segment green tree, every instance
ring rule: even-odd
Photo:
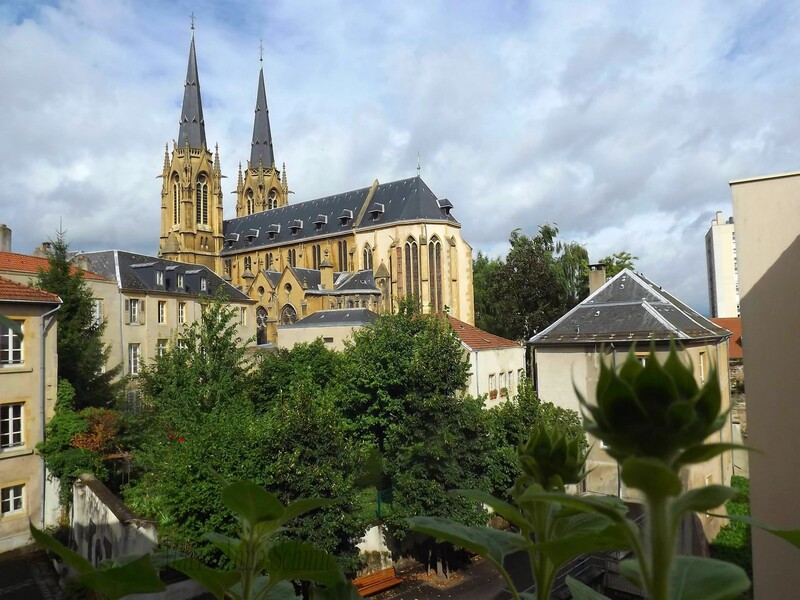
[[[58,313],[58,376],[69,381],[75,392],[75,408],[79,409],[89,406],[107,406],[112,402],[116,393],[116,386],[111,383],[120,374],[121,366],[104,370],[111,349],[103,343],[102,338],[106,322],[94,320],[92,312],[93,296],[81,270],[69,259],[69,248],[63,232],[59,231],[48,252],[48,267],[39,271],[34,285],[59,296],[63,302]]]
[[[602,259],[600,263],[604,265],[607,277],[612,277],[624,269],[634,269],[634,262],[640,258],[626,251],[621,251],[613,254]]]
[[[503,305],[502,300],[493,296],[492,289],[492,282],[494,281],[495,273],[502,265],[502,261],[497,258],[490,258],[485,254],[479,251],[473,263],[473,281],[475,320],[476,327],[492,332],[498,311],[502,310]]]

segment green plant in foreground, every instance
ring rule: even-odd
[[[184,573],[201,584],[219,600],[286,600],[299,598],[292,581],[303,581],[315,584],[311,589],[312,598],[323,600],[353,600],[360,597],[355,589],[345,578],[333,557],[309,544],[281,539],[278,535],[292,519],[329,504],[329,499],[299,499],[285,506],[272,494],[249,482],[238,482],[225,486],[222,492],[223,503],[238,517],[240,528],[238,539],[208,532],[205,536],[228,558],[233,566],[230,570],[208,568],[190,558],[167,553],[138,556],[127,556],[101,562],[96,569],[87,560],[31,525],[31,532],[35,540],[46,549],[55,553],[78,573],[77,582],[113,600],[128,594],[157,592],[165,589],[158,576],[158,568],[168,565]]]
[[[680,470],[686,465],[702,462],[738,446],[725,443],[705,443],[707,438],[727,423],[727,412],[721,412],[721,396],[718,379],[713,369],[705,386],[698,387],[690,365],[684,364],[673,347],[663,366],[652,351],[644,367],[632,353],[618,370],[601,363],[596,405],[589,405],[582,396],[586,430],[606,444],[608,453],[620,463],[623,483],[644,493],[646,523],[643,531],[627,519],[623,503],[599,497],[578,497],[565,494],[553,465],[567,466],[575,460],[562,448],[547,452],[541,446],[542,432],[534,432],[532,440],[519,454],[525,473],[514,487],[514,507],[469,491],[470,496],[489,505],[521,530],[519,534],[467,531],[445,521],[421,517],[411,520],[413,529],[464,545],[486,556],[500,568],[515,598],[532,597],[516,591],[501,563],[507,554],[519,550],[528,551],[537,584],[537,599],[548,598],[554,572],[568,553],[558,554],[557,550],[569,548],[569,557],[602,549],[601,539],[616,548],[632,548],[636,559],[623,561],[619,567],[623,575],[646,592],[652,600],[721,600],[737,597],[751,585],[742,568],[716,560],[688,556],[674,557],[679,524],[686,512],[711,510],[735,495],[737,491],[718,484],[682,493]],[[575,598],[604,598],[601,594],[568,577],[567,582]],[[555,525],[561,518],[570,523],[593,517],[592,528],[566,527],[567,535]],[[540,467],[550,464],[549,471]]]

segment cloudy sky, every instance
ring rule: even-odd
[[[585,244],[593,261],[620,249],[634,253],[640,270],[698,309],[708,311],[703,237],[716,210],[731,214],[729,179],[800,169],[800,35],[800,1],[587,2],[278,0],[268,2],[68,0],[53,2],[0,1],[0,220],[14,229],[14,251],[29,252],[62,224],[74,249],[121,248],[155,254],[159,235],[160,179],[165,143],[176,139],[193,13],[208,142],[219,143],[226,183],[226,218],[234,215],[233,191],[238,162],[248,159],[262,38],[276,161],[286,163],[294,202],[415,175],[419,153],[423,178],[438,196],[451,198],[465,238],[474,248],[497,256],[505,252],[510,231],[517,227],[532,235],[543,222],[556,222],[564,238]]]

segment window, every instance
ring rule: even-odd
[[[187,349],[188,347],[187,342],[183,339],[179,339],[177,345],[178,345],[178,349],[182,351]]]
[[[413,296],[419,300],[419,289],[420,285],[419,274],[419,257],[418,246],[415,240],[410,236],[405,243],[405,288],[407,296]]]
[[[130,299],[129,302],[129,323],[133,324],[137,324],[139,321],[139,315],[140,303],[138,299]]]
[[[23,485],[16,485],[0,489],[0,515],[12,514],[24,511],[23,510]]]
[[[373,270],[373,259],[372,250],[369,244],[365,244],[363,251],[363,259],[362,268],[366,270]]]
[[[518,385],[522,383],[525,377],[525,374],[524,369],[519,369],[517,372],[518,381]]]
[[[246,193],[247,201],[246,214],[253,214],[255,211],[254,197],[252,189],[248,189]]]
[[[287,261],[290,266],[295,267],[296,267],[296,250],[294,249],[289,249],[287,253]]]
[[[196,189],[196,213],[197,223],[207,225],[208,223],[208,186],[207,179],[205,174],[202,174],[198,177]]]
[[[207,283],[207,278],[205,277],[201,277],[200,282],[200,290],[203,291],[207,291],[208,286]]]
[[[140,343],[130,343],[129,346],[129,375],[138,375],[140,368]]]
[[[159,270],[159,271],[154,272],[156,273],[156,285],[161,286],[165,285],[164,284],[164,272]]]
[[[501,389],[506,387],[506,373],[502,371],[499,375],[499,386]]]
[[[103,321],[103,303],[102,299],[92,299],[92,322],[94,326],[100,326]]]
[[[223,261],[223,267],[224,275],[230,278],[231,270],[231,259],[227,259]]]
[[[0,405],[0,452],[23,445],[23,403],[8,404]]]
[[[244,271],[251,271],[252,263],[252,258],[250,257],[245,257],[244,260]]]
[[[180,190],[179,177],[177,173],[173,175],[172,185],[173,191],[173,225],[180,225]]]
[[[509,391],[515,391],[514,384],[514,375],[513,371],[509,371],[508,374],[508,385]]]
[[[182,274],[177,274],[177,286],[178,290],[183,290],[184,286],[184,275]]]
[[[312,269],[319,269],[321,262],[321,249],[320,245],[312,245]]]
[[[22,345],[22,337],[16,330],[1,323],[0,324],[0,366],[9,365],[22,364],[23,360]],[[17,324],[21,330],[23,325],[23,321],[12,321]]]
[[[270,190],[268,198],[268,208],[270,209],[277,208],[278,203],[277,198],[277,190],[273,188]]]
[[[281,324],[286,325],[294,324],[297,320],[297,313],[295,309],[292,305],[287,304],[283,308],[281,312]]]
[[[165,355],[168,349],[168,340],[163,338],[157,340],[156,347],[156,353],[159,358]]]
[[[331,344],[334,342],[334,338],[332,337],[325,337],[324,336],[323,341],[325,344]]]
[[[167,320],[167,305],[166,301],[158,301],[158,324],[165,324]]]
[[[245,326],[247,325],[247,309],[244,307],[240,307],[240,320],[239,318],[240,325]]]
[[[186,323],[186,303],[181,301],[178,305],[178,321],[181,325]]]
[[[431,241],[428,248],[429,252],[429,267],[430,299],[431,312],[438,313],[444,310],[442,288],[442,266],[441,253],[442,245],[438,238],[434,236]]]
[[[490,374],[488,379],[489,383],[489,391],[496,390],[496,375],[494,374]]]
[[[338,266],[340,271],[348,271],[348,259],[347,240],[342,240],[337,243],[338,251]]]
[[[706,352],[699,352],[699,368],[700,382],[703,383],[705,382],[706,372]]]

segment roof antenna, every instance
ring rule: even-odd
[[[260,47],[259,45],[260,51],[260,59],[259,59],[263,66],[263,40],[264,39],[260,40]]]
[[[421,171],[420,154],[418,151],[417,173],[417,177],[420,177]]]
[[[192,35],[194,38],[195,22],[195,17],[193,11],[190,16]]]

